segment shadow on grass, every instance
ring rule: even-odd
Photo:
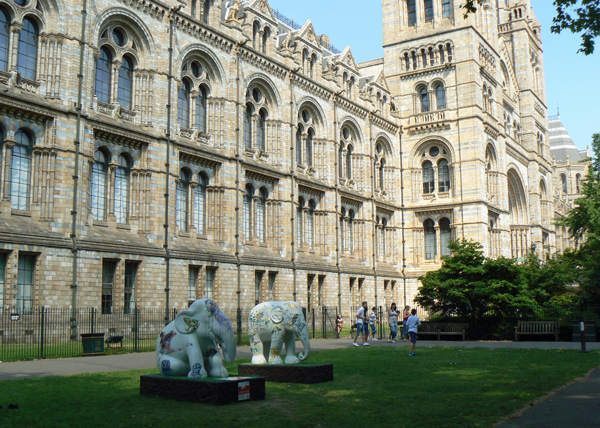
[[[334,381],[310,385],[267,382],[267,396],[265,401],[243,402],[221,406],[176,401],[139,395],[139,375],[157,373],[156,369],[9,381],[2,382],[0,393],[0,425],[4,427],[106,427],[172,426],[177,423],[192,426],[217,425],[231,427],[303,427],[356,425],[430,427],[487,427],[553,389],[582,375],[599,364],[596,355],[564,350],[524,350],[504,349],[420,348],[417,357],[408,357],[405,348],[376,347],[312,352],[309,363],[334,363]],[[237,365],[250,361],[244,358],[228,366],[231,375],[237,373]],[[8,403],[19,403],[19,409],[6,410]]]

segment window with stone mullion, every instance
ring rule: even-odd
[[[22,77],[31,80],[35,80],[36,76],[37,60],[37,56],[38,30],[37,26],[33,20],[27,18],[23,20],[23,26],[19,35],[18,51],[17,66],[17,70],[21,73]]]
[[[30,185],[32,145],[30,137],[19,129],[15,135],[16,143],[12,149],[11,163],[10,168],[10,199],[12,204],[12,208],[20,210],[29,210]]]
[[[9,56],[10,26],[10,18],[4,8],[0,8],[0,71],[8,71]]]
[[[18,263],[17,290],[17,309],[18,313],[25,314],[31,313],[33,306],[34,279],[35,257],[34,255],[19,254]]]

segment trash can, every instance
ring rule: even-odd
[[[81,334],[82,343],[83,347],[83,356],[96,356],[104,354],[104,333],[90,333],[86,334]]]
[[[596,321],[584,321],[584,326],[585,330],[584,333],[586,342],[597,342],[597,330]],[[572,342],[581,342],[581,335],[580,322],[574,320],[572,323]]]

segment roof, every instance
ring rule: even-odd
[[[549,135],[551,155],[559,162],[564,162],[568,160],[574,162],[581,161],[585,159],[577,148],[561,120],[559,115],[549,117]]]

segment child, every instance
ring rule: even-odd
[[[416,347],[417,335],[418,326],[421,325],[420,319],[416,316],[417,310],[412,308],[411,315],[406,322],[411,343],[409,356],[416,356],[415,347]]]
[[[376,341],[377,341],[376,335],[377,331],[376,327],[376,323],[380,323],[377,319],[376,315],[377,309],[376,307],[373,307],[371,312],[369,321],[369,325],[371,329],[371,340]]]
[[[403,326],[402,337],[404,341],[408,341],[407,335],[408,337],[407,321],[411,313],[410,310],[410,306],[406,305],[403,312]]]
[[[336,332],[338,340],[340,338],[340,334],[343,328],[343,317],[341,313],[339,314],[338,315],[336,321]]]

